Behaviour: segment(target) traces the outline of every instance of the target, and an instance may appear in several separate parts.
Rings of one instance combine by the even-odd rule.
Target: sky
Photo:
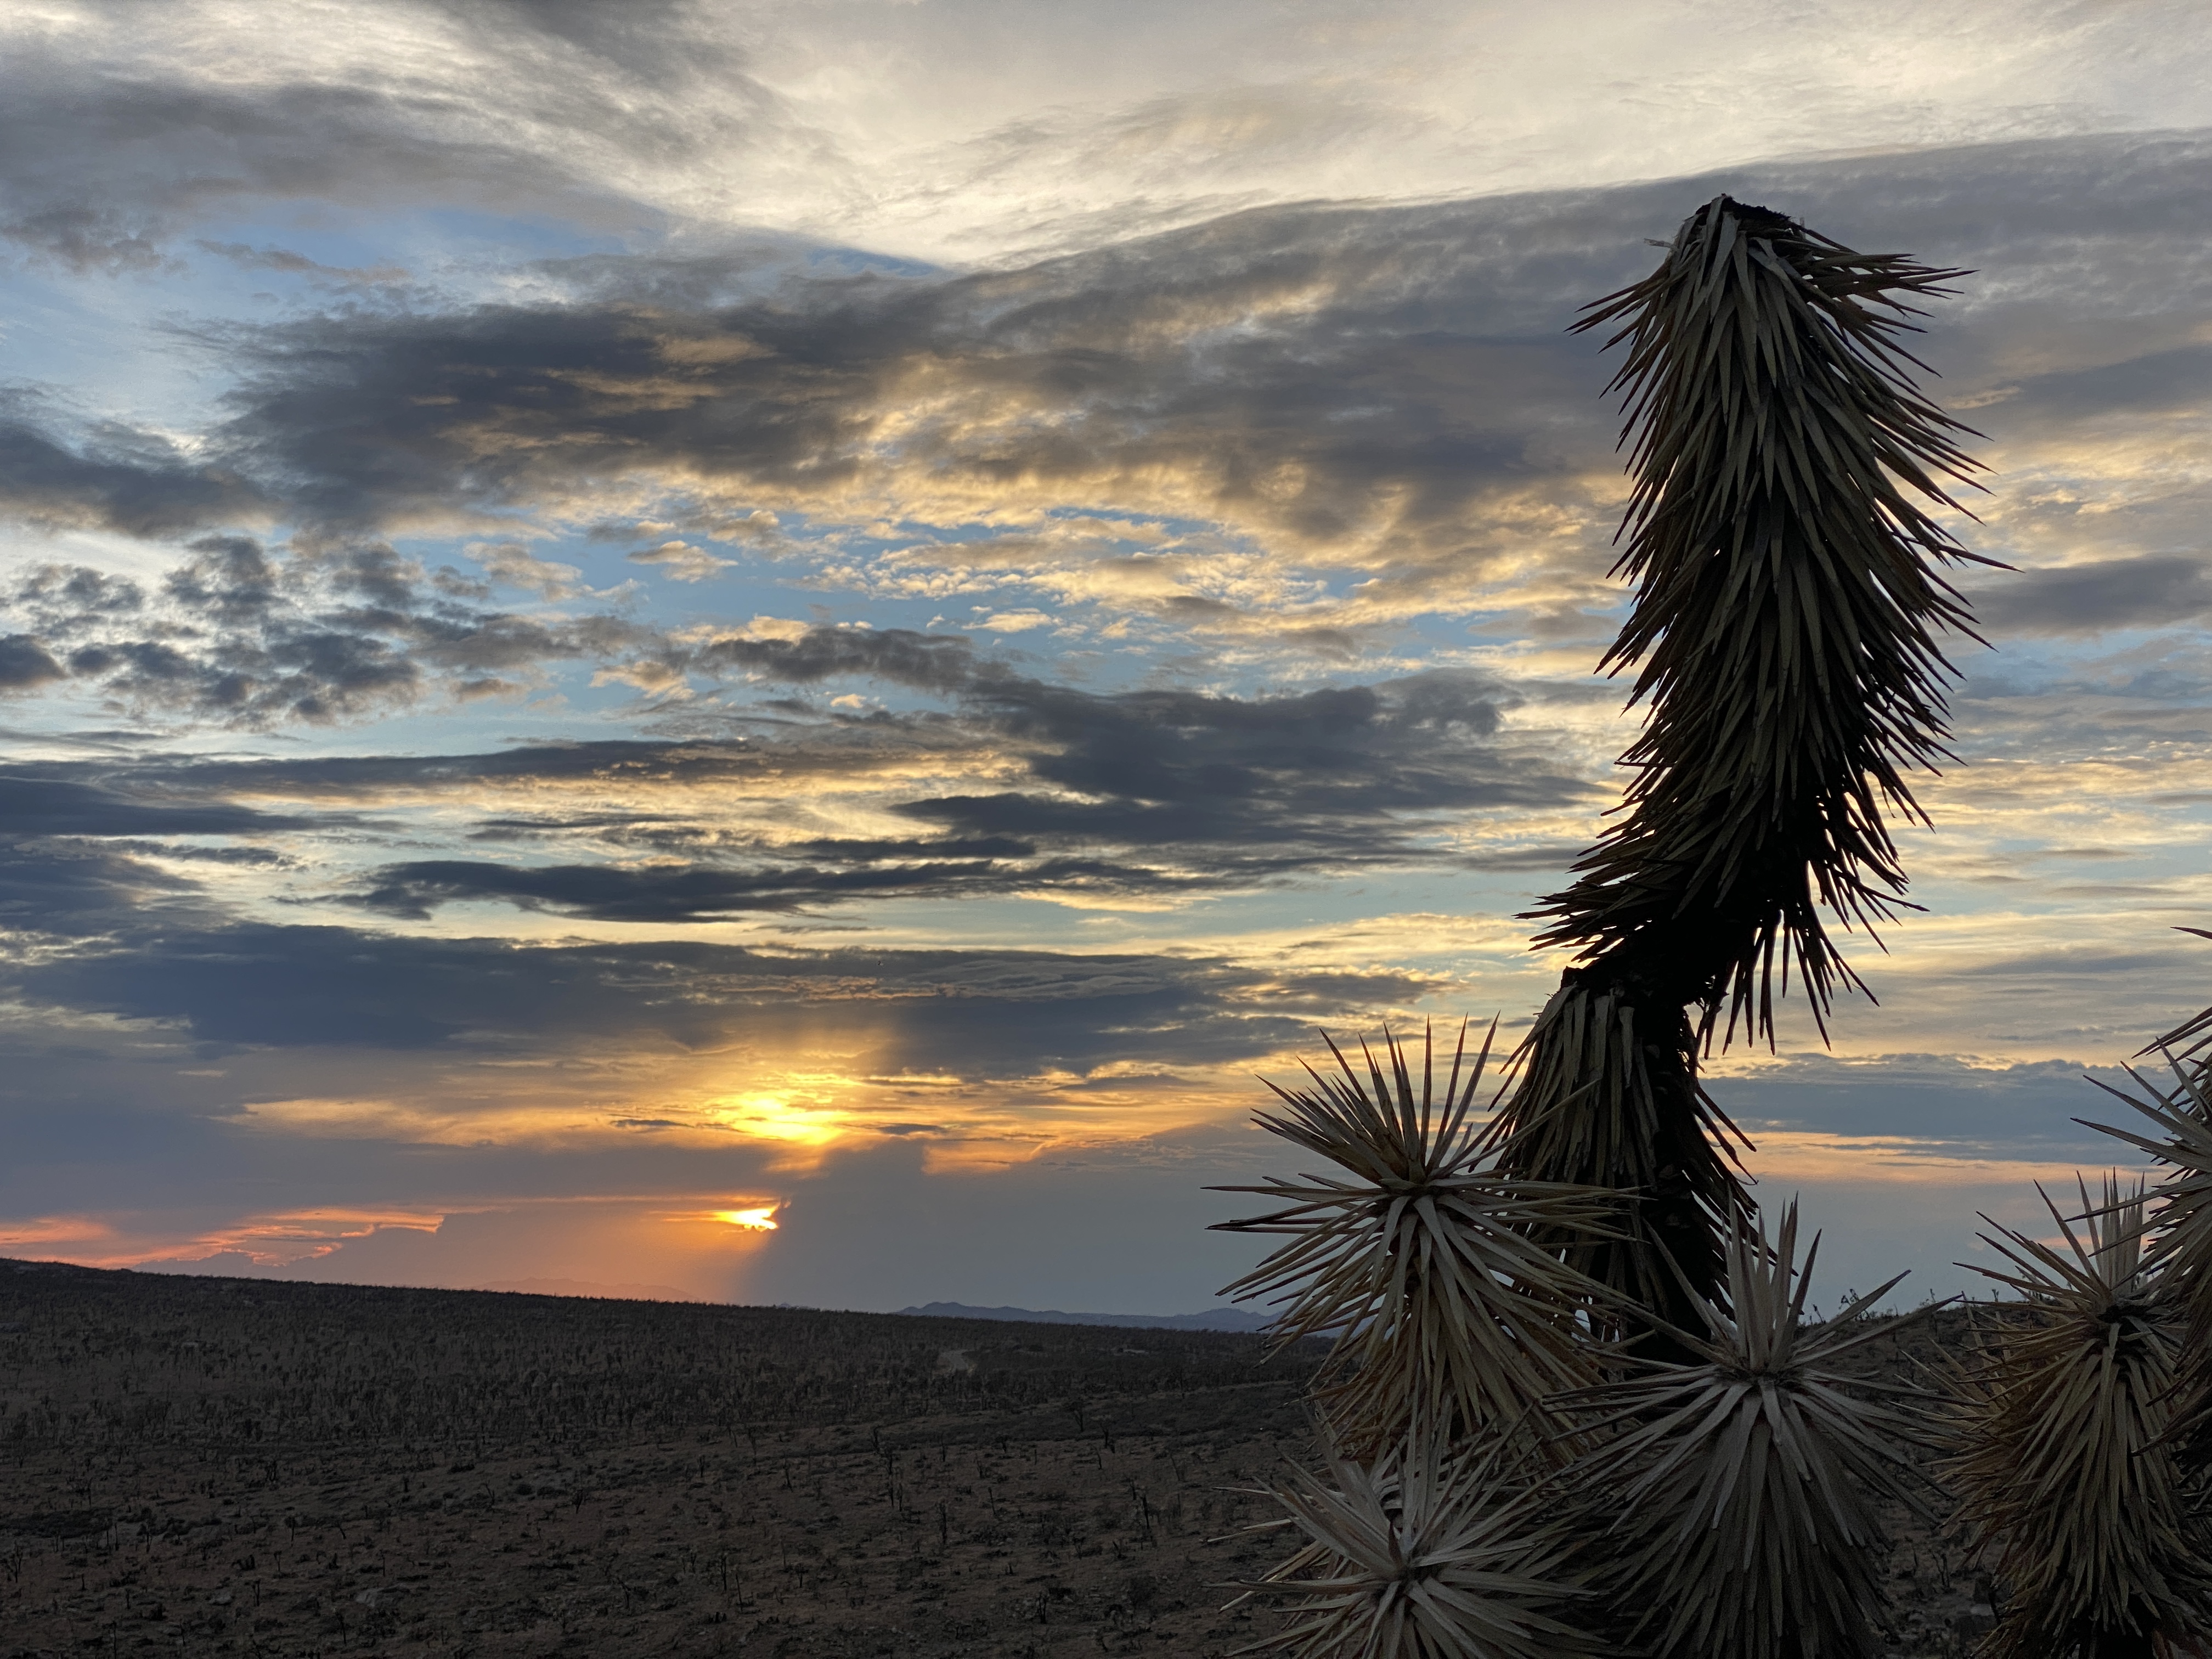
[[[1952,641],[1954,763],[1919,789],[1934,825],[1901,838],[1920,913],[1845,947],[1875,994],[1711,1058],[1712,1090],[1750,1137],[1757,1197],[1826,1230],[1816,1304],[1910,1269],[1900,1300],[1969,1288],[1981,1215],[2052,1231],[2035,1190],[2137,1156],[2075,1121],[2127,1115],[2091,1085],[2212,998],[2207,844],[2212,744],[2212,10],[2157,0],[1789,3],[830,0],[732,5],[574,0],[20,0],[0,23],[0,1255],[368,1283],[657,1285],[708,1299],[888,1310],[932,1300],[1120,1312],[1200,1309],[1255,1258],[1253,1240],[1205,1231],[1251,1200],[1206,1189],[1299,1167],[1249,1120],[1331,1034],[1523,1032],[1563,967],[1522,921],[1602,826],[1638,715],[1593,668],[1624,613],[1612,541],[1626,496],[1601,340],[1568,332],[1579,307],[1643,275],[1683,216],[1723,190],[1858,247],[1970,269],[1917,344],[1988,472],[1954,527],[1994,568],[1966,579],[1985,642]]]

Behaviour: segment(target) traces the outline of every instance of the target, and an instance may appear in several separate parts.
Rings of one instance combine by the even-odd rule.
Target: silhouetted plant
[[[1884,1651],[1881,1554],[1889,1542],[1875,1501],[1886,1496],[1926,1514],[1912,1454],[1930,1437],[1924,1421],[1881,1401],[1917,1389],[1865,1381],[1838,1367],[1843,1357],[1899,1328],[1859,1321],[1899,1281],[1893,1279],[1820,1325],[1804,1318],[1817,1238],[1799,1268],[1794,1202],[1772,1242],[1740,1227],[1725,1251],[1725,1302],[1699,1301],[1701,1329],[1672,1334],[1694,1364],[1656,1364],[1563,1401],[1584,1419],[1583,1435],[1603,1437],[1565,1475],[1582,1498],[1604,1568],[1598,1580],[1628,1648],[1659,1659],[1844,1659]]]
[[[2045,1195],[2064,1249],[1997,1225],[1987,1241],[2011,1263],[2010,1269],[1977,1268],[2021,1298],[1981,1310],[1976,1344],[1953,1368],[1954,1452],[1946,1467],[1962,1498],[1959,1522],[1975,1545],[1992,1550],[2009,1600],[1984,1650],[1990,1659],[2147,1659],[2162,1644],[2182,1649],[2212,1634],[2212,1568],[2203,1529],[2191,1517],[2170,1433],[2182,1338],[2182,1316],[2144,1256],[2143,1188],[2125,1194],[2113,1176],[2095,1207],[2082,1187],[2083,1216],[2069,1218]]]
[[[1778,966],[1785,990],[1793,960],[1817,1021],[1839,987],[1860,983],[1828,937],[1823,907],[1855,927],[1893,916],[1906,884],[1884,813],[1920,817],[1905,774],[1943,755],[1945,661],[1936,635],[1971,630],[1966,606],[1931,565],[1975,559],[1929,515],[1974,467],[1953,439],[1965,430],[1917,392],[1899,339],[1921,297],[1963,272],[1855,252],[1778,214],[1721,196],[1688,218],[1650,277],[1594,304],[1580,329],[1619,322],[1634,484],[1618,571],[1638,584],[1633,609],[1602,668],[1642,664],[1631,700],[1650,708],[1645,730],[1622,758],[1633,771],[1621,817],[1577,866],[1577,880],[1542,905],[1540,940],[1577,956],[1528,1040],[1525,1079],[1507,1106],[1500,1168],[1525,1179],[1633,1192],[1620,1239],[1553,1239],[1575,1265],[1681,1328],[1721,1288],[1724,1239],[1751,1206],[1723,1150],[1729,1126],[1698,1085],[1696,1061],[1719,1016],[1771,1038]]]
[[[2212,1057],[2203,1051],[2212,1040],[2212,1010],[2209,1010],[2148,1046],[2142,1054],[2157,1052],[2164,1058],[2172,1082],[2164,1089],[2132,1067],[2127,1068],[2135,1090],[2105,1089],[2148,1118],[2154,1132],[2149,1135],[2101,1124],[2091,1125],[2148,1152],[2166,1170],[2152,1194],[2144,1267],[2159,1274],[2160,1298],[2179,1310],[2184,1328],[2174,1415],[2169,1431],[2185,1468],[2212,1473]]]
[[[1606,1228],[1607,1194],[1503,1176],[1487,1165],[1480,1124],[1470,1116],[1491,1056],[1495,1025],[1470,1063],[1463,1026],[1440,1097],[1426,1034],[1418,1088],[1400,1042],[1384,1034],[1389,1073],[1363,1042],[1364,1076],[1330,1041],[1334,1073],[1307,1069],[1310,1088],[1273,1091],[1287,1109],[1255,1116],[1259,1126],[1332,1163],[1343,1173],[1214,1189],[1261,1194],[1283,1206],[1260,1216],[1216,1224],[1219,1231],[1290,1235],[1290,1240],[1221,1293],[1240,1300],[1271,1296],[1287,1305],[1273,1327],[1279,1345],[1318,1335],[1334,1342],[1316,1392],[1334,1447],[1345,1455],[1376,1455],[1417,1427],[1452,1438],[1511,1428],[1550,1395],[1596,1381],[1594,1352],[1582,1322],[1598,1289],[1531,1237]]]
[[[1818,1329],[1807,1328],[1793,1206],[1770,1246],[1733,1162],[1732,1127],[1698,1080],[1698,1056],[1720,1026],[1772,1040],[1777,967],[1785,992],[1793,963],[1822,1030],[1836,990],[1860,983],[1830,940],[1822,911],[1869,927],[1904,907],[1905,878],[1885,814],[1920,817],[1905,776],[1943,755],[1942,632],[1972,632],[1965,605],[1933,567],[1974,558],[1930,517],[1972,470],[1953,422],[1917,392],[1897,336],[1955,271],[1852,251],[1779,215],[1721,196],[1686,221],[1653,276],[1594,305],[1581,328],[1620,320],[1634,486],[1619,566],[1638,592],[1604,669],[1642,665],[1630,702],[1650,705],[1622,816],[1536,915],[1575,958],[1523,1045],[1520,1085],[1480,1137],[1455,1073],[1438,1110],[1395,1043],[1361,1075],[1343,1058],[1261,1124],[1351,1172],[1256,1188],[1285,1207],[1230,1227],[1295,1236],[1231,1293],[1282,1295],[1285,1333],[1334,1337],[1321,1391],[1329,1478],[1300,1474],[1276,1493],[1306,1544],[1266,1583],[1306,1601],[1283,1642],[1301,1656],[1559,1652],[1593,1621],[1672,1659],[1870,1654],[1880,1613],[1878,1496],[1910,1498],[1911,1421],[1832,1369],[1868,1336],[1852,1324],[1889,1285]],[[1467,1529],[1493,1524],[1490,1599],[1429,1593]],[[1577,1618],[1559,1610],[1589,1572],[1606,1606]],[[1553,1540],[1568,1516],[1587,1522],[1581,1559]],[[1557,1474],[1516,1427],[1545,1429]]]
[[[1367,1463],[1332,1457],[1326,1479],[1294,1468],[1285,1483],[1262,1491],[1289,1513],[1266,1528],[1289,1529],[1303,1541],[1296,1553],[1245,1590],[1292,1601],[1291,1620],[1280,1632],[1238,1651],[1283,1651],[1298,1659],[1572,1659],[1611,1650],[1570,1619],[1590,1601],[1588,1566],[1577,1566],[1575,1528],[1522,1444],[1494,1439],[1480,1449],[1454,1448],[1433,1435],[1416,1434]]]

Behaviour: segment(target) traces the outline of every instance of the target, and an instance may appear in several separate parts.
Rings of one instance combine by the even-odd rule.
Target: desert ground
[[[943,1656],[1226,1655],[1278,1627],[1273,1611],[1225,1605],[1281,1552],[1268,1535],[1242,1532],[1268,1512],[1248,1488],[1310,1445],[1300,1392],[1319,1355],[1242,1335],[180,1277],[0,1261],[0,1655],[431,1656],[458,1659],[551,1655]],[[1897,1653],[1951,1656],[1987,1621],[1971,1565],[1927,1526],[1899,1517]]]

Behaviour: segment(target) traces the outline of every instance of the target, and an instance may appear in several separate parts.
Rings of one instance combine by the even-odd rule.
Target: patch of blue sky
[[[631,253],[660,242],[666,234],[666,221],[648,209],[625,203],[620,220],[596,227],[550,214],[508,215],[459,207],[433,207],[360,220],[364,233],[356,234],[334,223],[327,233],[349,236],[351,240],[309,243],[301,251],[327,245],[333,252],[350,250],[349,259],[447,266],[457,270],[493,273],[544,262],[602,254]],[[313,223],[302,221],[302,232],[313,231]]]
[[[176,331],[183,299],[177,289],[189,273],[80,277],[26,260],[0,266],[0,387],[31,390],[66,425],[112,419],[180,439],[197,435],[210,422],[228,379],[210,354],[200,350]]]
[[[848,908],[824,907],[790,919],[794,927],[814,922],[858,925],[887,940],[957,941],[963,946],[1078,950],[1172,950],[1201,954],[1295,951],[1304,957],[1349,962],[1374,957],[1432,978],[1433,993],[1420,1000],[1425,1013],[1439,1018],[1500,1013],[1509,1025],[1526,1023],[1541,1004],[1553,969],[1525,945],[1526,925],[1514,920],[1559,883],[1546,873],[1497,874],[1433,866],[1330,873],[1316,869],[1283,880],[1243,888],[1219,885],[1139,898],[1040,884],[1022,894],[886,900]],[[1480,925],[1486,939],[1480,949],[1434,922],[1441,915]],[[1382,937],[1391,917],[1416,918],[1401,934]],[[1503,930],[1502,943],[1487,942],[1487,934]]]
[[[446,301],[493,298],[509,284],[506,273],[528,262],[626,250],[629,239],[554,221],[439,210],[375,216],[303,206],[205,222],[144,267],[100,274],[27,256],[0,264],[0,383],[31,383],[50,391],[82,416],[117,419],[171,435],[201,433],[221,417],[220,398],[235,382],[224,353],[195,337],[208,327],[260,323],[331,307],[410,303],[433,294]]]

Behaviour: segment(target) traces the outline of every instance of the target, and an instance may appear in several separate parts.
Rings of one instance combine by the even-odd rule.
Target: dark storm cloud
[[[196,884],[110,847],[74,842],[28,839],[0,842],[0,928],[52,934],[104,933],[150,897],[192,891]]]
[[[264,836],[277,830],[345,827],[382,795],[447,792],[483,799],[561,784],[628,798],[582,811],[489,811],[471,828],[472,841],[528,840],[574,853],[541,863],[422,857],[384,866],[359,884],[347,901],[386,915],[420,919],[446,903],[485,900],[594,920],[673,923],[891,899],[1057,892],[1145,898],[1276,884],[1361,866],[1480,864],[1480,856],[1435,843],[1439,824],[1487,811],[1567,809],[1586,799],[1589,786],[1554,757],[1498,738],[1502,691],[1476,675],[1439,672],[1370,684],[1249,698],[1165,691],[1094,693],[1026,677],[965,642],[891,630],[825,630],[747,655],[763,671],[810,684],[833,679],[920,688],[945,698],[945,710],[779,719],[740,739],[548,744],[474,755],[80,762],[0,778],[0,803],[27,831],[79,837]],[[790,836],[730,811],[731,787],[769,805],[804,799],[811,781],[864,786],[882,775],[887,811],[917,823],[912,836]],[[1012,767],[1025,784],[983,795],[934,792],[911,774],[1005,775]],[[232,804],[268,794],[328,804],[313,816],[276,816]]]
[[[2062,422],[2083,420],[2110,412],[2183,412],[2201,409],[2212,395],[2212,347],[2194,345],[2149,352],[2081,369],[2023,377],[2002,403],[2006,416],[2015,427],[2035,422],[2046,428]]]
[[[913,1073],[1022,1077],[1054,1065],[1079,1069],[1127,1055],[1133,1031],[1143,1031],[1146,1057],[1164,1065],[1216,1063],[1255,1055],[1292,1038],[1314,1018],[1418,998],[1423,988],[1403,975],[1272,972],[1205,958],[979,951],[756,951],[709,945],[516,946],[503,941],[381,938],[343,928],[245,927],[143,933],[118,947],[2,969],[9,992],[33,1006],[176,1024],[204,1046],[541,1048],[545,1042],[660,1039],[693,1048],[785,1030],[796,1010],[820,1025],[897,1025],[897,1061]]]
[[[179,792],[143,773],[119,776],[106,769],[80,765],[0,768],[0,823],[14,835],[112,836],[253,835],[299,827],[304,821],[295,816],[263,812],[208,797],[204,786]]]
[[[65,677],[65,672],[39,641],[27,635],[0,635],[0,690],[31,690]]]
[[[847,867],[788,866],[744,871],[703,867],[629,869],[594,865],[524,867],[464,860],[420,861],[386,866],[357,901],[366,908],[403,918],[423,919],[439,904],[489,899],[598,921],[660,923],[696,922],[752,913],[785,913],[850,900],[1003,894],[1036,888],[1068,891],[1103,889],[1117,894],[1145,894],[1219,886],[1227,871],[1176,878],[1154,870],[1099,860],[1061,858],[1012,863],[987,858],[887,862],[872,847]],[[918,842],[913,851],[926,856],[933,844]]]
[[[1328,847],[1341,856],[1403,854],[1401,816],[1494,807],[1557,808],[1579,799],[1585,791],[1566,774],[1485,745],[1499,723],[1498,689],[1477,676],[1437,672],[1394,683],[1249,700],[1166,690],[1104,696],[1027,681],[981,687],[975,696],[1006,736],[1030,748],[1032,774],[1054,791],[910,802],[897,810],[963,833],[1093,836],[1154,847]]]
[[[153,858],[254,863],[274,855],[251,847],[171,846],[150,838],[260,836],[302,825],[300,817],[247,809],[191,788],[180,791],[145,778],[101,775],[100,769],[61,765],[0,767],[0,927],[61,935],[99,936],[132,924],[145,902],[193,893],[198,884],[147,860]]]
[[[2065,1156],[2094,1164],[2128,1158],[2121,1145],[2075,1121],[2079,1117],[2118,1123],[2127,1112],[2086,1080],[2082,1066],[2066,1060],[2025,1062],[1998,1067],[1944,1055],[1887,1054],[1878,1068],[1818,1054],[1797,1055],[1754,1078],[1717,1078],[1708,1086],[1732,1118],[1754,1136],[1767,1130],[1918,1139],[1938,1133],[1958,1150],[2008,1158]],[[2106,1083],[2125,1087],[2125,1074],[2110,1063],[2097,1068]]]
[[[816,627],[797,640],[731,638],[718,640],[701,648],[692,660],[705,667],[731,670],[787,685],[811,685],[847,676],[879,680],[926,692],[956,695],[973,690],[981,680],[1004,677],[1006,671],[979,662],[972,642],[963,636],[921,635],[908,629],[850,629]]]

